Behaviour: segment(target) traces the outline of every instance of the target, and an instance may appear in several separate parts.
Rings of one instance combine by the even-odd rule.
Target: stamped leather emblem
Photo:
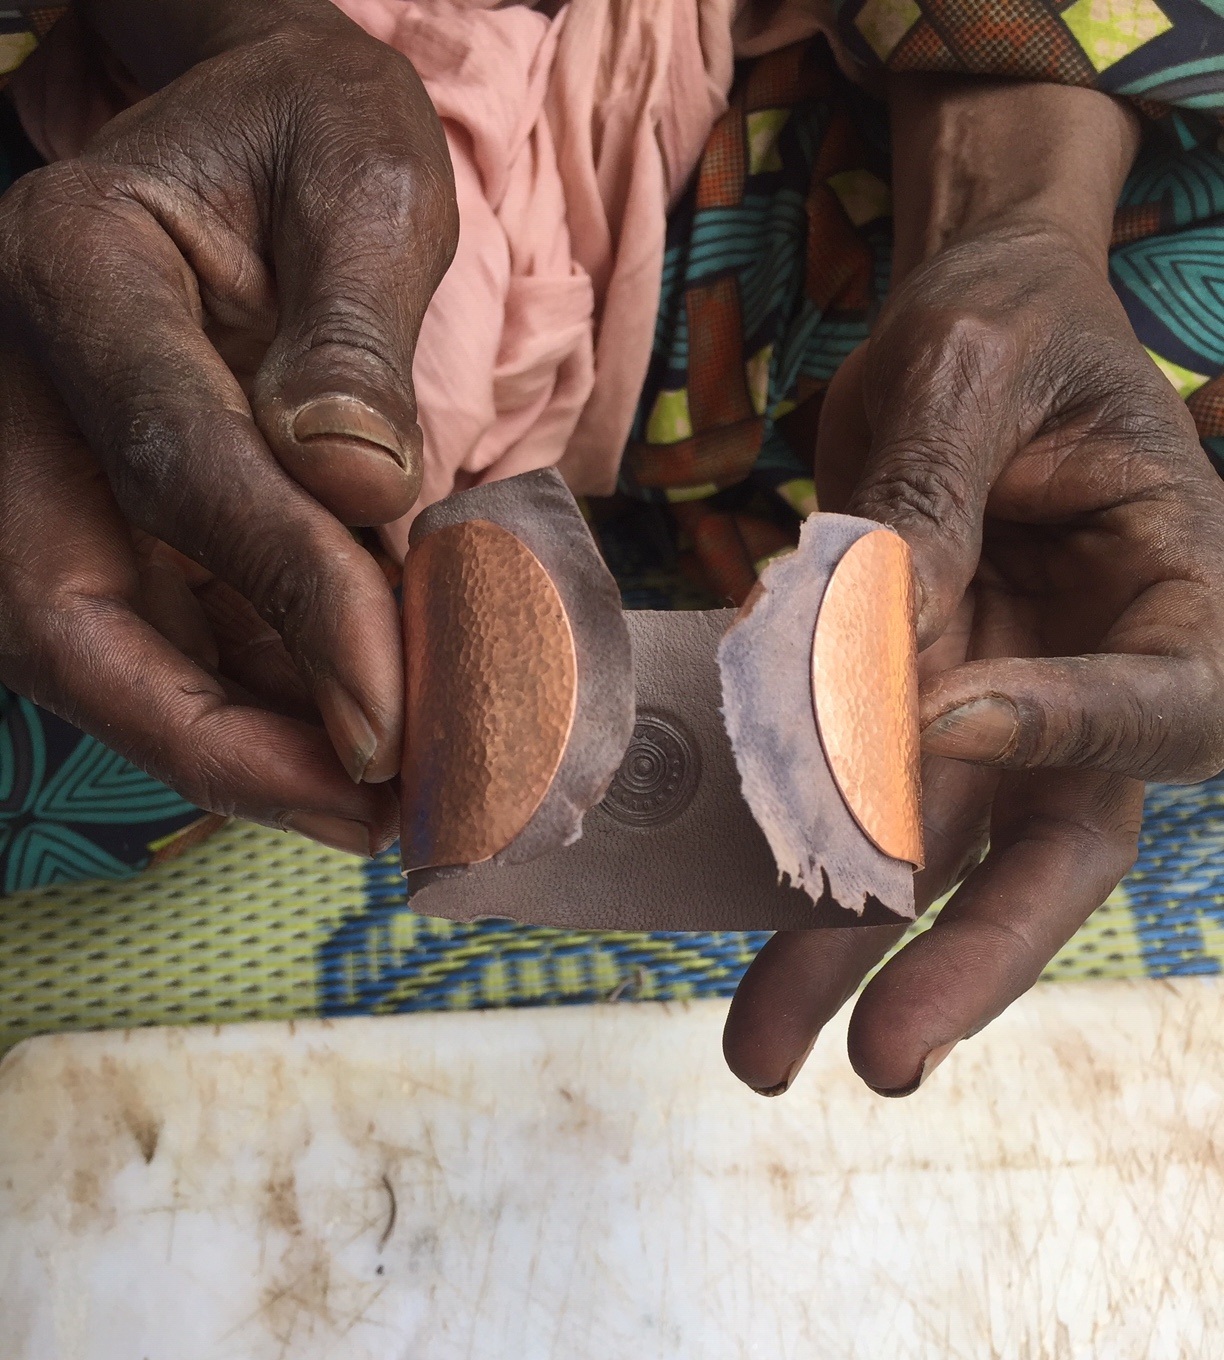
[[[600,806],[608,815],[624,825],[647,828],[665,824],[681,814],[690,803],[700,775],[697,747],[681,722],[671,715],[639,712],[632,739],[623,761]]]

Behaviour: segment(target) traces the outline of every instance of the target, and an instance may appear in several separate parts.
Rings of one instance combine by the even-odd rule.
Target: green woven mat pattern
[[[368,864],[289,835],[235,822],[178,860],[123,882],[57,887],[0,899],[0,1050],[36,1033],[149,1024],[202,1023],[522,1005],[728,995],[765,936],[758,934],[597,934],[493,925],[467,926],[420,917],[410,912],[393,855]],[[1193,789],[1153,789],[1139,862],[1134,872],[1053,961],[1048,978],[1161,976],[1220,972],[1224,953],[1224,778]]]

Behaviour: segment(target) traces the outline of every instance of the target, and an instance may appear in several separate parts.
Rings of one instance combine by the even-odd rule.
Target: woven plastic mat
[[[368,864],[291,836],[235,822],[180,859],[123,882],[57,887],[0,899],[0,1050],[34,1033],[148,1024],[205,1023],[507,1006],[728,995],[765,937],[761,934],[592,934],[495,924],[467,926],[419,917],[410,911],[394,854]],[[1224,954],[1224,778],[1195,788],[1151,790],[1139,862],[1131,875],[1049,966],[1048,978],[1162,976],[1219,973]]]

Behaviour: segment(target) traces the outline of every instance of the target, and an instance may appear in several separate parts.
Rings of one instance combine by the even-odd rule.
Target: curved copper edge
[[[577,710],[578,670],[574,634],[558,590],[540,561],[516,535],[488,520],[472,519],[442,527],[413,546],[404,584],[404,628],[407,677],[402,852],[406,869],[480,863],[500,853],[522,832],[544,800],[565,755]]]
[[[568,744],[546,794],[524,828],[491,861],[499,867],[525,863],[568,847],[583,834],[584,817],[603,795],[624,754],[634,728],[634,670],[630,638],[618,588],[569,489],[554,468],[535,470],[475,487],[429,506],[412,525],[407,572],[411,573],[414,556],[428,539],[451,526],[484,519],[510,533],[534,556],[556,589],[572,631],[577,661],[577,702]],[[413,886],[426,872],[405,855],[404,870]],[[446,872],[471,873],[467,865]]]
[[[909,546],[894,532],[882,529],[865,535],[851,545],[831,574],[817,617],[812,649],[812,695],[817,727],[833,777],[856,823],[881,852],[921,868],[924,861],[921,819],[916,652],[912,614]]]
[[[859,539],[880,529],[878,523],[841,515],[814,514],[804,523],[797,551],[773,560],[761,575],[757,596],[728,629],[718,649],[723,714],[744,800],[767,841],[779,874],[806,894],[819,917],[827,897],[865,923],[875,902],[896,921],[914,919],[913,866],[880,851],[853,817],[831,768],[819,734],[813,702],[812,641],[828,584],[840,561]]]

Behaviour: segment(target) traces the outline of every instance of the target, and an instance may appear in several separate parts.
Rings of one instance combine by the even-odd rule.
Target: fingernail
[[[356,784],[362,782],[378,745],[376,734],[361,708],[345,688],[333,679],[326,679],[318,686],[315,697],[328,734],[345,769]]]
[[[804,1052],[789,1068],[783,1080],[774,1085],[767,1087],[751,1087],[758,1094],[765,1097],[774,1097],[779,1096],[787,1091],[806,1062],[814,1046],[815,1038]]]
[[[314,399],[299,409],[294,420],[293,433],[299,443],[329,439],[354,439],[369,444],[390,455],[402,466],[406,464],[404,441],[390,421],[373,408],[353,398],[338,396],[327,396]]]
[[[905,1086],[891,1089],[887,1088],[871,1087],[876,1094],[889,1098],[898,1098],[910,1095],[919,1088],[930,1075],[947,1057],[961,1040],[955,1040],[931,1049],[923,1060],[915,1080]]]
[[[368,858],[373,856],[370,829],[362,823],[314,812],[294,812],[282,817],[280,825],[286,830],[290,830],[335,849]]]
[[[993,696],[970,701],[943,714],[927,725],[922,732],[922,748],[929,754],[957,759],[985,760],[1002,759],[1014,751],[1019,732],[1019,716],[1013,704],[1007,699]]]

